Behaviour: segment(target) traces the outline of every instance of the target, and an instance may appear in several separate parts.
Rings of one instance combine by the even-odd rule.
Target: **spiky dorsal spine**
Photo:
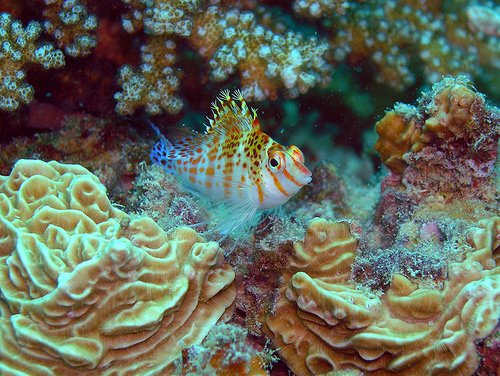
[[[206,127],[207,134],[212,133],[226,134],[228,132],[236,132],[243,133],[261,129],[257,117],[256,111],[253,107],[251,112],[244,99],[240,90],[236,90],[231,96],[230,90],[223,90],[218,96],[216,100],[212,102],[211,107],[213,115],[213,119],[207,118],[210,124]]]

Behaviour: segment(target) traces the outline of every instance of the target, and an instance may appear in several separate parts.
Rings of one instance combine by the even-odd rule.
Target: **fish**
[[[304,156],[301,150],[293,145],[287,147],[275,141],[267,134],[262,131],[257,115],[257,111],[248,107],[242,95],[241,91],[237,90],[231,94],[229,90],[223,90],[211,105],[213,118],[209,118],[205,133],[189,134],[177,139],[168,139],[157,130],[160,139],[154,146],[150,154],[151,161],[161,166],[164,171],[177,177],[183,186],[189,190],[206,198],[210,201],[224,206],[224,215],[219,215],[217,229],[222,234],[226,235],[236,230],[252,219],[257,213],[279,207],[285,203],[312,179],[310,170],[305,166]]]

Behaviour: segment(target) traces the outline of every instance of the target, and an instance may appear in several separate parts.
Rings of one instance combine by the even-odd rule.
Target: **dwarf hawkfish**
[[[250,111],[239,90],[231,96],[229,90],[222,92],[212,104],[213,119],[208,118],[209,124],[204,134],[193,133],[181,138],[169,140],[162,135],[154,147],[150,156],[153,162],[159,164],[166,172],[178,177],[182,184],[190,190],[207,198],[216,204],[224,204],[223,214],[219,214],[217,229],[222,235],[227,235],[252,219],[258,211],[275,208],[285,203],[305,185],[311,181],[311,172],[304,166],[304,157],[300,149],[295,146],[286,147],[276,142],[261,130],[255,108]]]

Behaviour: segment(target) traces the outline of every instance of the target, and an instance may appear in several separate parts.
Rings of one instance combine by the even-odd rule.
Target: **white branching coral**
[[[42,65],[46,69],[62,67],[65,63],[65,59],[62,51],[55,49],[53,45],[48,43],[42,44],[37,43],[42,31],[42,27],[40,23],[32,21],[25,28],[20,21],[14,19],[7,13],[0,13],[0,110],[11,111],[18,109],[20,105],[30,103],[34,96],[34,91],[32,86],[25,82],[26,75],[25,66],[31,63]]]
[[[97,28],[98,22],[96,15],[89,13],[86,6],[78,0],[44,0],[47,6],[44,11],[44,15],[46,19],[43,24],[46,31],[53,36],[59,48],[63,48],[67,55],[73,57],[86,56],[90,54],[92,49],[97,45],[97,39],[95,33]]]
[[[173,67],[176,58],[175,51],[175,42],[161,38],[151,38],[149,43],[143,46],[141,50],[141,57],[142,63],[137,70],[128,65],[122,66],[119,73],[118,82],[122,86],[122,91],[115,94],[115,100],[117,101],[116,110],[120,115],[131,115],[140,107],[144,107],[147,112],[152,115],[156,115],[165,112],[172,114],[178,113],[181,109],[183,104],[180,98],[176,96],[176,92],[179,85],[179,80]]]
[[[253,12],[241,12],[237,9],[225,10],[213,5],[195,19],[195,23],[190,41],[201,55],[209,59],[210,75],[213,81],[224,81],[231,75],[238,72],[240,76],[243,96],[248,100],[263,100],[267,98],[276,99],[279,90],[283,90],[290,98],[306,92],[312,87],[319,84],[324,84],[328,83],[331,66],[322,58],[328,47],[326,43],[313,38],[305,40],[301,34],[290,31],[283,35],[276,33],[260,24]]]
[[[131,33],[144,28],[145,34],[160,36],[158,35],[171,36],[176,35],[184,37],[188,37],[191,33],[193,22],[192,17],[200,5],[201,0],[181,0],[173,1],[151,0],[121,0],[132,9],[122,18],[122,24],[125,30]]]

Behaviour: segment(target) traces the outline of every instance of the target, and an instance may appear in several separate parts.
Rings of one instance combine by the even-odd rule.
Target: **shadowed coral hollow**
[[[190,228],[179,228],[167,234],[148,217],[132,218],[112,206],[102,183],[82,166],[32,160],[19,160],[10,175],[0,177],[0,347],[0,373],[5,375],[100,374],[142,375],[166,372],[184,348],[201,342],[208,332],[231,305],[235,298],[234,273],[231,267],[222,262],[222,252],[217,243],[205,241]]]

